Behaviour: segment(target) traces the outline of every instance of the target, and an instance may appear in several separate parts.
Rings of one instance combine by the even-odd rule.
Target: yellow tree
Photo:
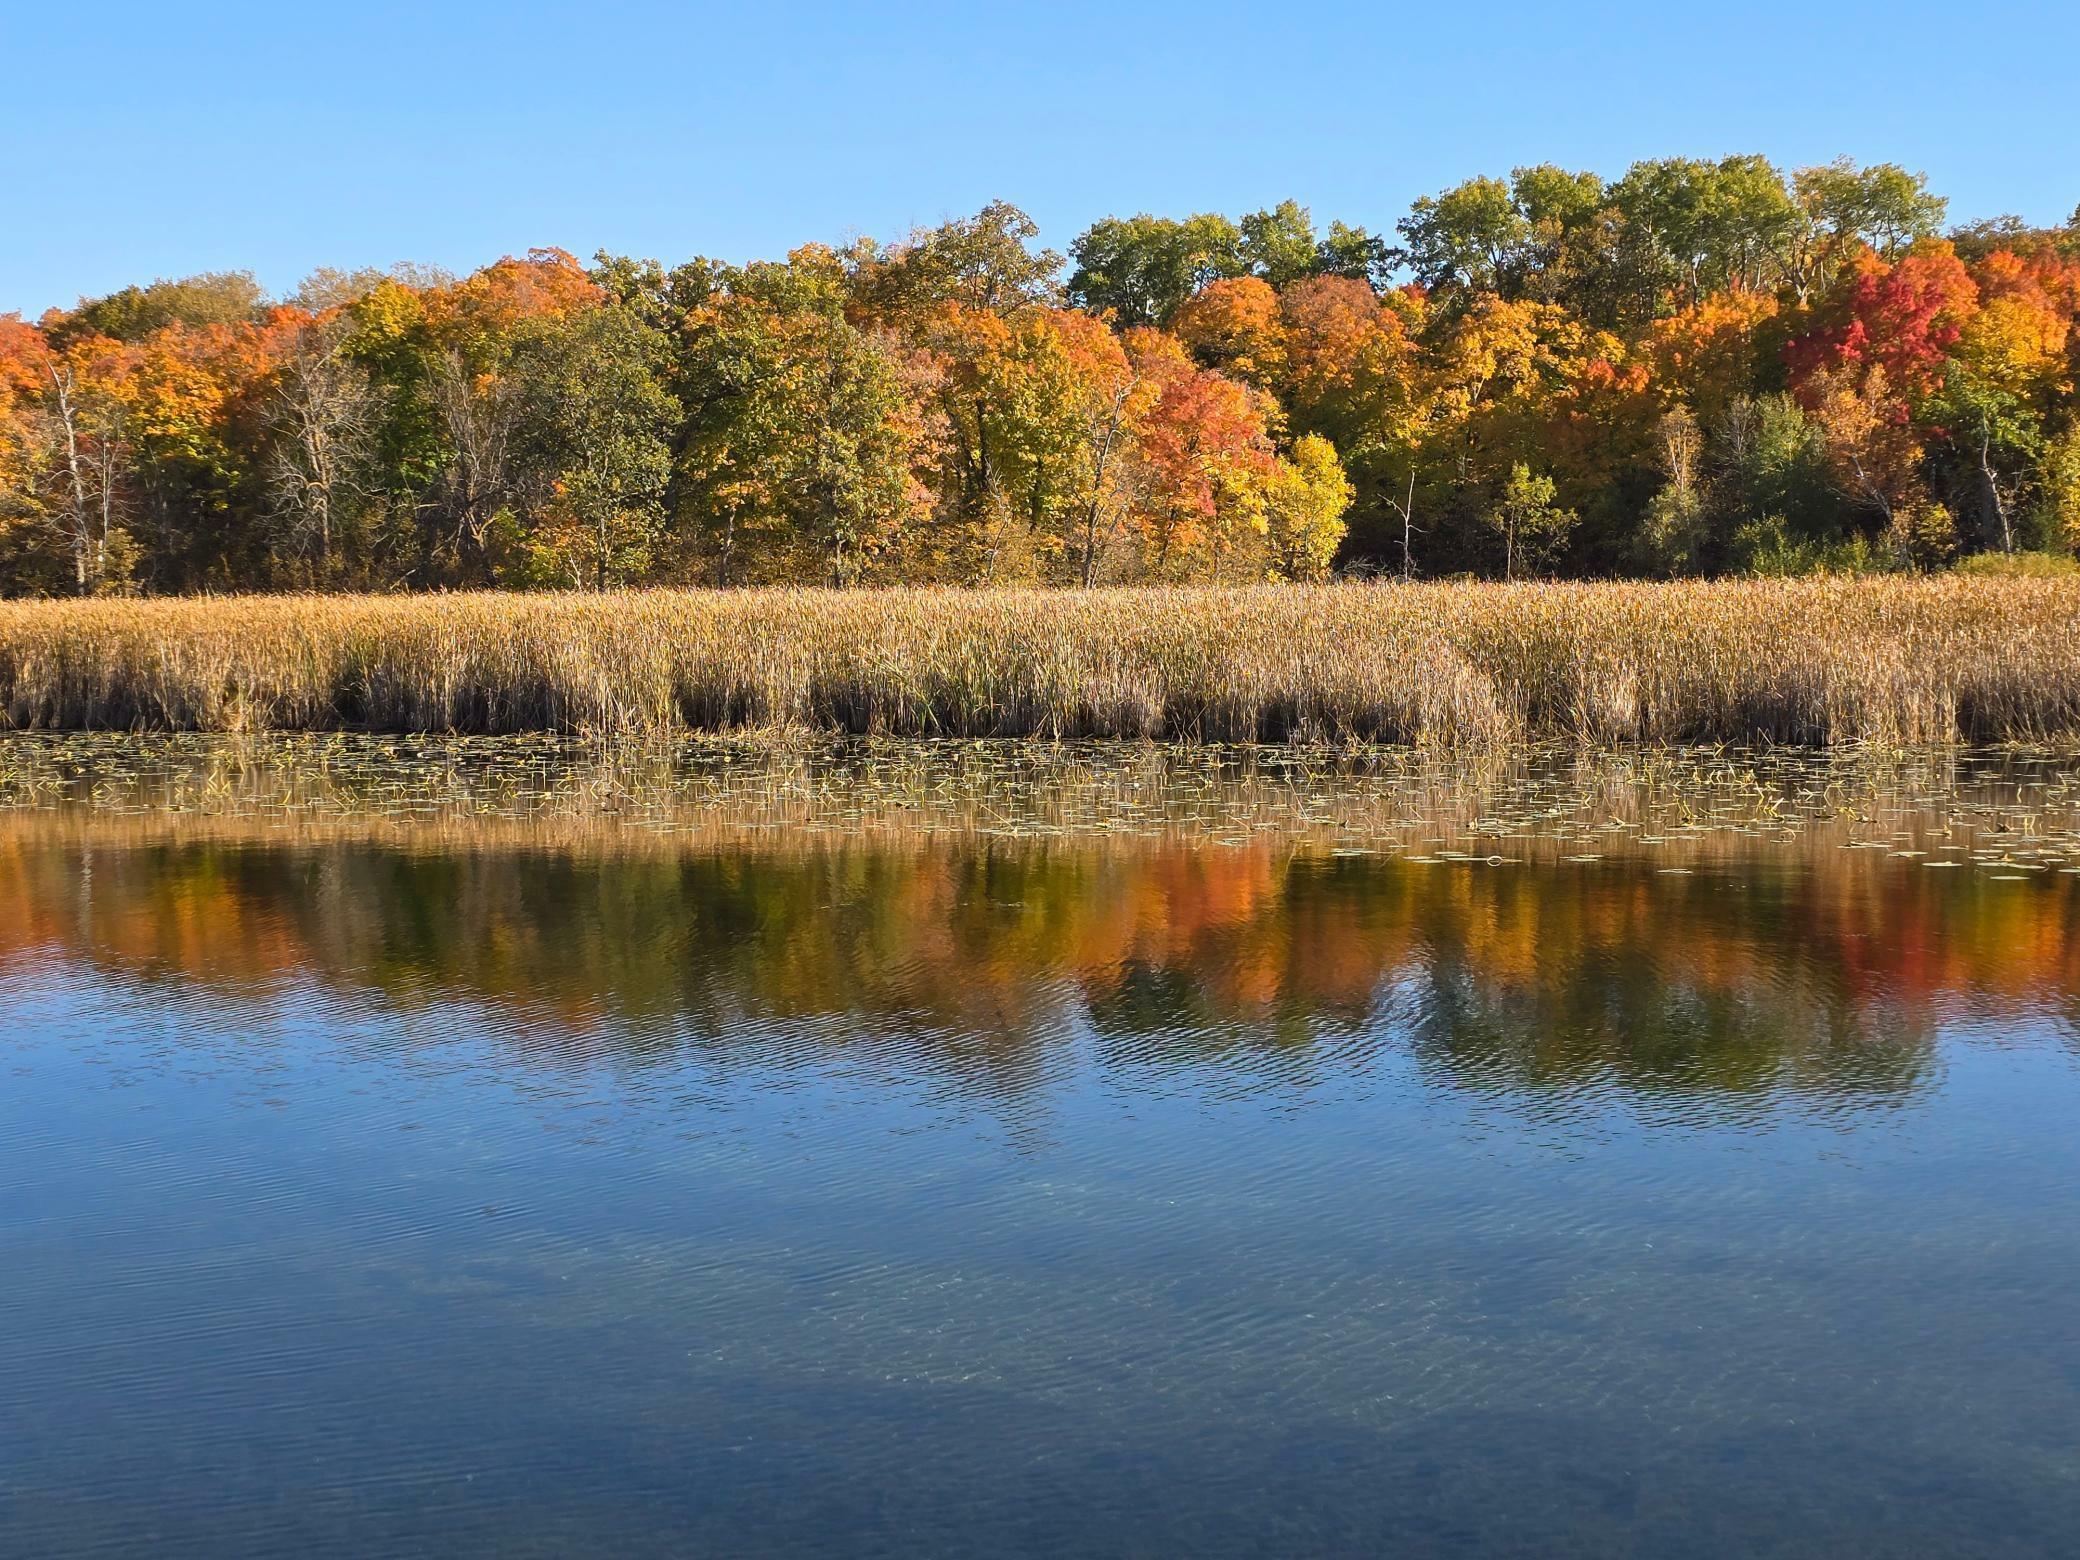
[[[1318,435],[1308,434],[1297,440],[1290,458],[1277,460],[1267,474],[1264,491],[1264,509],[1273,569],[1286,579],[1313,580],[1324,578],[1347,529],[1343,517],[1355,492],[1331,443]]]

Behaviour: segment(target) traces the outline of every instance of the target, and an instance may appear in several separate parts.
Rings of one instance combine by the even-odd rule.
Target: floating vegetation
[[[360,734],[15,734],[0,738],[0,820],[108,834],[351,837],[457,846],[526,843],[633,851],[673,848],[674,841],[884,839],[952,835],[1017,840],[1185,840],[1229,849],[1275,843],[1336,858],[1394,857],[1412,864],[1490,872],[1539,861],[1587,871],[1635,860],[1682,872],[1722,859],[1857,849],[1897,871],[1961,867],[2045,879],[2080,854],[2080,757],[2055,750],[1666,748],[1605,752],[1558,744],[1460,756],[1402,748],[1265,748],[1247,745],[813,738],[787,742],[712,737],[624,744],[554,736],[391,736]]]

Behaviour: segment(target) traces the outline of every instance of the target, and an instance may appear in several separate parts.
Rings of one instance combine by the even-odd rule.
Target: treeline
[[[1785,175],[1761,157],[1641,162],[1615,182],[1547,166],[1472,181],[1418,202],[1389,236],[1335,223],[1322,233],[1294,202],[1242,217],[1105,219],[1058,256],[1008,204],[887,244],[866,240],[741,266],[534,251],[458,279],[435,271],[321,272],[278,301],[241,272],[135,286],[31,322],[0,316],[0,590],[14,595],[248,589],[767,583],[1246,581],[1330,573],[1646,575],[1933,567],[1970,552],[2069,551],[2080,541],[2080,224],[2033,230],[2010,218],[1945,232],[1946,203],[1901,168],[1838,163]]]

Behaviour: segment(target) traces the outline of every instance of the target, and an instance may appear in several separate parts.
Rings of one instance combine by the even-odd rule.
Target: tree
[[[520,407],[516,430],[535,488],[536,521],[525,536],[529,577],[561,579],[602,590],[643,577],[652,563],[664,521],[664,496],[672,465],[671,439],[682,409],[663,385],[664,342],[624,305],[608,304],[534,321],[521,336],[512,368]]]
[[[42,353],[43,405],[34,436],[39,447],[31,457],[31,469],[42,473],[46,497],[39,508],[69,559],[72,590],[82,596],[119,589],[127,583],[134,548],[125,525],[131,507],[125,482],[130,456],[131,427],[120,382],[125,366],[123,348],[104,337],[77,338],[66,351]]]
[[[2031,549],[2070,534],[2080,358],[2080,227],[1999,218],[1954,229],[1920,173],[1841,161],[1784,175],[1760,156],[1640,160],[1613,182],[1548,162],[1472,179],[1417,201],[1398,225],[1398,246],[1286,200],[1243,216],[1106,218],[1077,238],[1071,267],[1004,201],[890,242],[803,246],[780,263],[727,264],[534,250],[458,277],[421,267],[315,272],[280,304],[237,270],[127,287],[31,324],[0,318],[0,590],[229,589],[317,582],[379,586],[687,579],[746,581],[1233,579],[1321,572],[1333,551],[1350,563],[1435,571],[1532,568],[1542,554],[1496,532],[1523,467],[1572,522],[1548,557],[1581,574],[1871,566],[1874,544],[1926,564],[1959,546]]]
[[[559,249],[531,250],[525,261],[507,257],[451,287],[435,291],[399,310],[406,381],[423,395],[428,408],[432,469],[430,514],[441,526],[438,542],[463,577],[479,584],[495,584],[494,531],[513,524],[522,484],[518,435],[529,405],[514,359],[524,334],[547,322],[597,307],[604,297],[573,256]],[[404,302],[379,290],[369,300],[381,313]]]
[[[866,314],[883,323],[918,317],[947,305],[1006,314],[1032,307],[1052,306],[1060,300],[1059,274],[1064,259],[1054,251],[1031,248],[1039,228],[1022,210],[1006,202],[996,200],[972,218],[949,221],[936,228],[913,233],[908,240],[885,249],[866,240],[844,255],[852,274],[853,299]]]
[[[2037,500],[2039,528],[2050,545],[2070,551],[2080,550],[2080,425],[2071,426],[2047,440],[2040,468],[2041,484]]]
[[[1641,528],[1642,550],[1648,562],[1668,573],[1690,573],[1698,567],[1706,544],[1707,503],[1703,468],[1704,438],[1699,422],[1686,406],[1679,405],[1663,415],[1656,427],[1656,456],[1665,483],[1647,504]]]
[[[58,321],[54,333],[60,342],[97,335],[124,342],[136,342],[172,324],[200,327],[254,322],[264,313],[268,298],[249,271],[202,273],[177,280],[160,279],[144,287],[132,286],[95,300],[83,300],[71,314]]]
[[[1346,530],[1343,519],[1354,493],[1332,444],[1315,434],[1297,439],[1290,460],[1279,460],[1266,481],[1265,512],[1273,567],[1282,578],[1312,581],[1324,577]]]
[[[1906,519],[1926,496],[1919,471],[1926,452],[1891,388],[1885,365],[1873,364],[1861,371],[1849,364],[1823,371],[1808,381],[1805,394],[1811,416],[1833,468],[1839,493],[1851,502],[1867,505],[1897,537]]]
[[[1181,222],[1142,214],[1128,219],[1108,218],[1093,225],[1071,247],[1075,267],[1068,284],[1070,299],[1089,312],[1110,316],[1119,329],[1166,324],[1185,301],[1207,284],[1219,278],[1241,276],[1248,270],[1239,229],[1224,217],[1204,213]]]
[[[1717,422],[1735,400],[1752,393],[1780,337],[1780,307],[1774,295],[1742,290],[1715,294],[1654,321],[1640,344],[1641,354],[1649,364],[1654,388],[1665,401],[1689,406],[1704,422]]]
[[[922,502],[911,464],[924,435],[902,371],[886,344],[844,319],[842,287],[825,251],[800,251],[785,265],[762,264],[722,274],[716,293],[687,319],[685,395],[687,420],[677,513],[695,539],[695,560],[716,583],[812,576],[837,584],[858,581],[898,546]]]
[[[336,535],[354,507],[371,494],[377,395],[366,367],[348,353],[349,326],[342,316],[300,326],[275,370],[266,413],[274,431],[264,472],[271,511],[281,527],[282,550],[296,556],[313,554],[320,578],[333,574]]]
[[[1252,272],[1277,290],[1316,272],[1320,259],[1311,216],[1305,208],[1288,199],[1274,208],[1250,213],[1241,219],[1240,255]]]
[[[1853,262],[1842,283],[1819,311],[1816,326],[1787,345],[1783,353],[1797,389],[1818,373],[1844,368],[1882,367],[1889,386],[1909,410],[1912,399],[1932,393],[1944,378],[1944,366],[1978,307],[1978,288],[1960,261],[1946,246],[1935,244],[1890,264],[1866,252]]]
[[[1610,202],[1621,222],[1618,257],[1634,318],[1650,320],[1671,305],[1695,305],[1711,293],[1731,288],[1767,289],[1784,273],[1799,215],[1781,174],[1761,156],[1733,156],[1714,162],[1677,158],[1638,162],[1609,191]]]
[[[1503,543],[1505,579],[1514,579],[1518,565],[1531,569],[1543,568],[1564,546],[1578,519],[1574,512],[1555,505],[1556,485],[1550,477],[1533,473],[1525,463],[1515,463],[1498,500],[1488,512],[1488,526]]]
[[[1796,540],[1821,544],[1839,540],[1843,512],[1834,472],[1821,431],[1791,396],[1780,393],[1761,397],[1737,396],[1708,427],[1706,457],[1725,516],[1735,523],[1768,520],[1796,531]]]
[[[1928,399],[1926,415],[1934,425],[1934,442],[1950,451],[1952,465],[1951,491],[1954,505],[1979,511],[1981,540],[2010,553],[2017,545],[2017,523],[2044,452],[2044,429],[2072,388],[2073,376],[2066,356],[2071,326],[2055,300],[2029,268],[2011,254],[1999,252],[1978,266],[1981,305],[1964,319],[1954,346],[1942,365],[1942,384]]]
[[[1405,256],[1419,283],[1430,290],[1462,290],[1514,296],[1523,249],[1531,235],[1530,224],[1516,206],[1509,184],[1493,177],[1477,177],[1433,197],[1420,197],[1413,203],[1410,214],[1396,225],[1405,243]]]
[[[1819,237],[1838,249],[1852,242],[1868,247],[1882,258],[1891,259],[1940,232],[1948,201],[1927,191],[1926,176],[1889,163],[1860,168],[1844,156],[1828,164],[1798,170],[1792,182],[1797,205]]]
[[[1354,227],[1333,220],[1327,233],[1318,244],[1313,274],[1366,282],[1376,289],[1387,285],[1395,265],[1395,256],[1387,241],[1361,227]]]
[[[967,310],[950,314],[931,342],[940,367],[940,409],[949,457],[941,530],[958,573],[985,578],[1064,577],[1092,581],[1124,525],[1127,454],[1142,416],[1157,391],[1146,383],[1107,324],[1083,314],[1050,309],[1008,321]]]
[[[1940,400],[1947,438],[1972,467],[1986,520],[1986,541],[2009,554],[2016,549],[2015,519],[2030,466],[2042,452],[2042,430],[2032,408],[1997,382],[1960,363],[1951,363]]]
[[[1172,331],[1202,365],[1266,388],[1278,387],[1288,365],[1280,296],[1266,280],[1254,276],[1214,280],[1198,292],[1175,313]]]
[[[1262,494],[1274,457],[1267,417],[1268,397],[1193,364],[1174,339],[1149,330],[1132,333],[1126,345],[1137,372],[1155,387],[1154,397],[1139,425],[1135,446],[1135,505],[1129,518],[1141,544],[1140,572],[1151,579],[1261,577],[1263,541],[1268,527]]]

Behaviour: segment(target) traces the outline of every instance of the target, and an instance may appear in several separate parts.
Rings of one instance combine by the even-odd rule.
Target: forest
[[[1540,165],[1447,188],[1379,230],[1316,221],[1295,201],[1240,216],[1107,217],[1056,253],[1009,203],[894,240],[804,245],[780,261],[679,263],[540,248],[460,277],[423,267],[316,273],[279,299],[242,271],[149,282],[31,320],[0,315],[0,594],[46,596],[289,590],[616,589],[642,585],[1192,584],[1372,577],[1618,578],[1926,571],[1985,554],[2030,555],[2012,567],[2065,568],[2080,538],[2080,220],[2040,229],[2010,217],[1958,226],[1921,174],[1843,160],[1787,173],[1758,156],[1641,161],[1616,179]]]

